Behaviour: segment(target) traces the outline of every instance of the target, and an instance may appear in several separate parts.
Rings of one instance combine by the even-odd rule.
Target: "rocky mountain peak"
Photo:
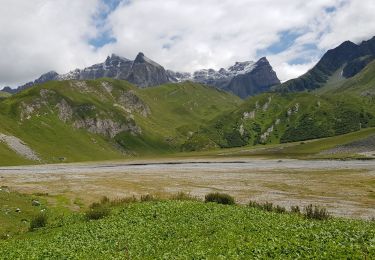
[[[139,52],[136,57],[134,61],[136,63],[140,63],[145,62],[145,56],[143,52]]]
[[[157,67],[164,70],[163,66],[162,66],[156,62],[145,56],[143,52],[139,52],[134,61],[134,64],[138,64],[147,63],[151,65],[152,66]]]
[[[229,69],[235,70],[237,73],[231,80],[225,89],[243,98],[265,92],[269,91],[272,87],[281,83],[272,67],[266,58],[267,57],[263,57],[256,62],[247,62],[237,63]]]
[[[126,80],[140,87],[148,87],[155,86],[170,82],[176,82],[191,81],[208,85],[221,89],[225,89],[238,95],[237,91],[232,91],[230,83],[236,78],[240,76],[246,75],[251,78],[254,70],[262,65],[267,64],[267,69],[261,72],[258,70],[257,75],[262,74],[264,81],[257,80],[253,85],[261,84],[262,89],[266,85],[274,84],[278,80],[273,71],[266,58],[264,57],[257,62],[250,61],[238,62],[226,69],[222,68],[218,71],[212,68],[199,70],[192,73],[167,71],[161,65],[147,57],[143,52],[139,52],[133,61],[115,54],[108,56],[104,62],[96,64],[86,68],[73,70],[68,73],[60,75],[53,71],[44,74],[38,79],[33,82],[28,83],[16,90],[16,92],[40,83],[52,80],[85,80],[96,79],[105,77]],[[245,88],[247,87],[240,84],[250,84],[241,80],[236,83],[236,89]],[[245,97],[251,92],[245,91],[240,96]],[[273,79],[268,83],[267,79]],[[256,91],[250,91],[255,93]]]
[[[110,55],[112,56],[108,56],[104,63],[107,66],[120,66],[121,64],[131,62],[129,59],[119,56],[115,54]]]
[[[127,80],[141,87],[147,87],[159,85],[170,82],[168,74],[164,68],[164,67],[152,60],[145,56],[141,51],[136,57],[131,67]]]
[[[269,62],[267,58],[265,57],[260,58],[257,62],[258,64],[261,63],[268,63],[269,65]]]

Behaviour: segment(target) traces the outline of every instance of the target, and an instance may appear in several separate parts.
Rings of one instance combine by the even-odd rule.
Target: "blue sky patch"
[[[97,29],[98,29],[99,33],[96,38],[89,39],[88,43],[96,48],[100,48],[107,44],[114,43],[117,41],[112,35],[111,29],[105,28],[108,17],[120,4],[126,4],[130,3],[130,0],[101,0],[102,4],[103,4],[104,8],[100,9],[98,13],[93,17],[93,20]]]
[[[333,13],[338,9],[334,6],[330,7],[325,8],[325,12],[328,13]]]
[[[296,39],[302,35],[302,33],[288,30],[289,31],[284,31],[280,33],[279,34],[279,40],[268,47],[264,49],[257,52],[258,56],[264,56],[276,54],[280,53],[286,50],[291,47],[294,43]]]

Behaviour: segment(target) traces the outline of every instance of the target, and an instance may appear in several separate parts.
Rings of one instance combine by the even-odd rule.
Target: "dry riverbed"
[[[48,193],[48,198],[57,203],[63,203],[72,208],[81,206],[97,200],[103,195],[113,198],[135,195],[152,194],[164,196],[182,191],[201,197],[212,191],[226,192],[234,196],[241,203],[247,203],[250,199],[263,202],[267,201],[284,206],[298,205],[303,206],[311,203],[325,206],[334,214],[339,216],[369,219],[375,217],[375,161],[316,161],[288,160],[232,159],[228,158],[224,160],[192,160],[112,162],[77,164],[40,165],[32,166],[0,167],[0,186],[7,186],[16,191],[27,193]]]

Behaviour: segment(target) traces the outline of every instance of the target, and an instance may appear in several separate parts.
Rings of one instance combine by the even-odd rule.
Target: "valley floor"
[[[318,160],[274,160],[235,158],[222,158],[220,159],[205,159],[143,160],[124,162],[81,163],[69,164],[0,167],[0,183],[22,193],[36,194],[47,194],[46,199],[53,203],[59,203],[67,207],[78,210],[82,203],[87,205],[103,196],[114,198],[135,195],[153,194],[161,196],[165,196],[182,191],[198,197],[202,197],[211,191],[218,191],[231,194],[241,203],[246,203],[250,200],[262,202],[269,202],[288,207],[295,205],[304,206],[311,203],[327,207],[330,212],[337,216],[370,219],[375,217],[375,161],[362,161],[358,160],[346,161]]]

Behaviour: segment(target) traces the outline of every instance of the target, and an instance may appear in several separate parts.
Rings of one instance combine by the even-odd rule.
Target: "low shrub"
[[[107,204],[111,201],[110,200],[107,196],[103,196],[100,201],[101,204]]]
[[[132,203],[138,202],[137,198],[134,196],[131,197],[117,198],[113,200],[110,201],[110,205],[113,206],[119,206],[127,204]]]
[[[29,231],[34,231],[36,229],[44,227],[47,225],[48,219],[47,214],[45,212],[41,212],[31,220],[30,225]]]
[[[178,194],[172,195],[170,199],[174,200],[185,201],[199,201],[200,199],[189,194],[184,192],[179,192],[177,193]]]
[[[108,197],[104,197],[99,201],[101,202],[95,202],[91,204],[88,210],[87,212],[86,210],[85,216],[87,220],[96,220],[101,219],[109,215],[110,213],[110,201]]]
[[[277,213],[286,213],[286,208],[278,205],[275,207],[274,206],[274,211]]]
[[[259,209],[270,212],[283,213],[287,212],[286,211],[286,208],[278,205],[274,206],[273,203],[267,202],[263,203],[259,203],[254,201],[250,201],[248,205],[250,207],[256,208]]]
[[[100,206],[95,205],[94,207],[90,207],[90,208],[87,212],[86,210],[85,216],[87,220],[96,220],[101,219],[109,215],[110,213],[110,208],[107,206],[101,205],[99,204]]]
[[[300,208],[297,204],[296,206],[291,206],[291,212],[293,213],[300,214],[301,212]]]
[[[141,202],[155,201],[158,199],[154,196],[149,194],[145,195],[142,195],[140,199]]]
[[[263,205],[263,209],[266,211],[272,212],[274,208],[273,205],[273,203],[267,202],[266,201]]]
[[[219,193],[215,192],[217,193],[210,193],[205,196],[205,202],[214,202],[219,204],[230,205],[234,205],[235,203],[235,201],[233,197],[228,194],[223,193]]]
[[[324,220],[330,218],[330,215],[327,209],[317,206],[315,205],[314,207],[311,203],[310,205],[306,206],[304,210],[304,216],[309,219]]]
[[[259,203],[254,201],[249,201],[248,206],[254,208],[262,209],[262,204]]]

